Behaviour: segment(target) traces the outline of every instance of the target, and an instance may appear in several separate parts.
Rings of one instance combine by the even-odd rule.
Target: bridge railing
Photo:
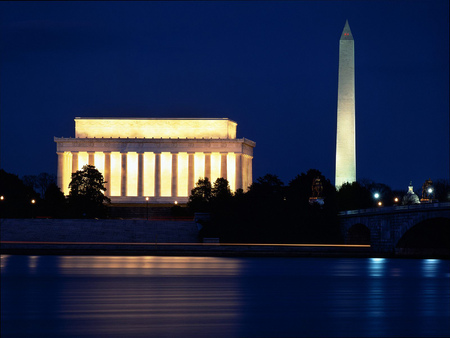
[[[383,207],[364,209],[354,210],[342,211],[338,213],[339,216],[352,215],[364,214],[373,213],[391,213],[399,211],[403,212],[406,211],[428,210],[431,209],[435,210],[442,209],[450,209],[450,202],[444,202],[440,203],[428,203],[412,205],[397,206],[387,207]]]

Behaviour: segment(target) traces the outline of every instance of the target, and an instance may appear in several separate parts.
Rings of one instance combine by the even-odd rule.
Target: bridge
[[[450,232],[450,203],[428,203],[415,205],[386,207],[367,209],[345,211],[339,213],[342,233],[345,239],[346,244],[371,244],[372,250],[376,252],[393,253],[400,247],[404,247],[409,235],[414,232],[416,236],[424,239],[435,236],[441,236],[448,237]],[[442,243],[448,242],[449,238],[441,238],[440,243],[437,244],[438,249],[450,251],[450,248],[442,248]]]

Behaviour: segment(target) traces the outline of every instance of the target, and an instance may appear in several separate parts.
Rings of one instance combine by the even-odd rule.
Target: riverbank
[[[127,256],[200,256],[223,257],[359,257],[363,258],[372,257],[425,258],[450,258],[449,250],[409,249],[399,249],[391,253],[375,253],[369,245],[281,244],[229,243],[199,243],[197,225],[192,221],[101,220],[36,220],[26,219],[20,220],[2,219],[0,228],[1,232],[0,253],[14,255],[72,255]]]
[[[369,246],[322,245],[308,244],[281,244],[205,243],[113,243],[104,242],[102,243],[84,242],[24,242],[2,241],[0,251],[3,254],[36,255],[97,255],[120,256],[200,256],[223,257],[373,257]]]

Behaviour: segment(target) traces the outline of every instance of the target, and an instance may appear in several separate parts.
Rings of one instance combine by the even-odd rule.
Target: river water
[[[450,336],[450,260],[418,260],[369,258],[256,258],[56,256],[13,256],[2,255],[1,260],[1,337],[220,337],[377,336]]]

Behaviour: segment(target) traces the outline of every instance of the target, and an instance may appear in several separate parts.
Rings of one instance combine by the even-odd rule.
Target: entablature
[[[256,144],[255,142],[244,138],[240,139],[179,139],[131,138],[61,138],[55,137],[54,140],[57,144],[57,152],[72,151],[124,152],[184,152],[203,152],[207,153],[212,152],[227,152],[242,153],[253,157],[253,149]]]

